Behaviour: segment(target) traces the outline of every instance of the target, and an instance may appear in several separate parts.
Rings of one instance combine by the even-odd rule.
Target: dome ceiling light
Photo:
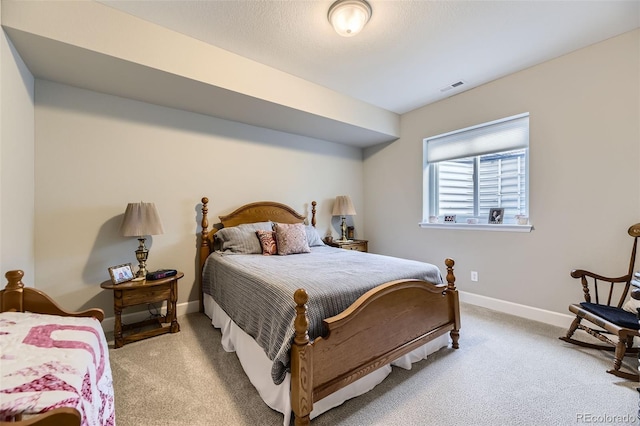
[[[338,34],[345,37],[350,37],[359,33],[370,19],[372,14],[372,9],[368,2],[364,0],[338,0],[331,5],[328,12],[328,19]]]

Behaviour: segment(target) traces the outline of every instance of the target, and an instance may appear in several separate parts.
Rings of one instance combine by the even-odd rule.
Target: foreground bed
[[[453,260],[446,259],[447,284],[443,284],[437,267],[419,262],[396,259],[409,269],[427,267],[427,272],[416,269],[417,276],[430,276],[430,280],[408,278],[412,274],[400,274],[401,279],[384,280],[372,286],[370,276],[385,276],[386,264],[379,273],[363,273],[350,269],[342,274],[344,278],[315,282],[315,276],[341,277],[331,268],[335,261],[321,263],[326,269],[324,273],[304,274],[305,262],[317,264],[323,256],[350,256],[347,260],[351,266],[369,261],[372,267],[393,258],[326,247],[313,247],[297,258],[293,256],[227,255],[215,252],[217,227],[209,232],[208,213],[208,200],[205,196],[202,200],[202,222],[200,258],[203,275],[201,282],[202,309],[211,304],[214,310],[206,309],[216,325],[224,329],[240,324],[258,343],[263,339],[261,327],[251,331],[253,308],[249,308],[250,295],[256,295],[262,305],[275,305],[291,285],[285,282],[297,282],[299,287],[290,290],[282,307],[267,313],[267,319],[282,316],[284,323],[289,325],[289,334],[283,332],[281,346],[261,346],[273,363],[272,374],[275,384],[281,379],[281,369],[290,371],[290,393],[290,408],[295,414],[297,424],[309,424],[315,404],[328,400],[347,389],[360,387],[356,392],[329,404],[329,408],[338,404],[344,399],[370,389],[371,385],[361,385],[362,381],[380,374],[392,361],[406,358],[417,352],[423,352],[419,359],[435,347],[428,342],[439,342],[435,349],[439,348],[449,332],[454,349],[458,347],[460,321],[458,295],[454,285]],[[222,229],[260,223],[302,224],[306,218],[287,206],[271,202],[260,202],[243,206],[227,216],[220,216]],[[318,301],[322,289],[330,284],[351,289],[349,295],[341,294],[328,302]],[[218,309],[222,294],[233,291],[243,292],[234,298],[243,300],[242,306],[225,305],[223,309]],[[234,284],[222,290],[218,289],[219,275],[230,277]],[[315,227],[315,202],[313,202],[311,223]],[[334,311],[318,319],[319,313],[329,313],[327,306],[334,306]],[[238,349],[238,355],[246,370],[252,362],[244,362]],[[369,281],[363,288],[358,282],[365,278]],[[287,424],[288,413],[280,408]],[[224,315],[236,309],[240,314]],[[278,273],[277,265],[288,273]],[[256,386],[263,397],[271,392],[263,392]],[[258,287],[249,287],[253,279]],[[263,290],[271,296],[260,295]],[[275,339],[271,333],[266,340]],[[210,271],[212,262],[217,265]],[[348,299],[350,304],[341,306]],[[226,338],[223,330],[223,345]]]
[[[78,312],[66,312],[44,293],[36,289],[24,287],[21,279],[24,272],[18,270],[5,273],[8,283],[0,293],[0,347],[2,355],[0,373],[0,424],[20,426],[36,425],[40,426],[103,425],[115,425],[114,397],[107,342],[100,324],[104,317],[103,310],[95,309]]]

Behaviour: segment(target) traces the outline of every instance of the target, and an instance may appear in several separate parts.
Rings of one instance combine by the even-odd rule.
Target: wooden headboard
[[[227,215],[219,217],[222,227],[227,227],[236,226],[242,224],[269,221],[283,223],[306,223],[307,217],[298,213],[292,208],[288,206],[277,202],[267,201],[261,201],[244,205]],[[199,247],[199,267],[198,272],[199,280],[199,290],[200,312],[204,312],[202,293],[202,272],[206,259],[214,249],[214,235],[221,227],[214,227],[209,231],[208,208],[209,199],[203,196],[202,201],[201,239]],[[312,210],[311,225],[316,227],[316,201],[311,202]]]

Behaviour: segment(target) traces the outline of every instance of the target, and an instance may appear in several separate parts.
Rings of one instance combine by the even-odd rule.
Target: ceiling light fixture
[[[338,34],[345,37],[350,37],[359,33],[370,19],[372,14],[372,9],[368,2],[364,0],[338,0],[331,5],[328,12],[328,19]]]

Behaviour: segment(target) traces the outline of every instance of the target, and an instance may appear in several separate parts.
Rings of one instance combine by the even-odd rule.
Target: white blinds
[[[426,163],[433,163],[447,160],[463,158],[525,148],[529,147],[529,114],[525,113],[507,118],[424,139],[426,143]]]
[[[492,155],[480,157],[479,168],[479,214],[483,216],[488,215],[490,209],[497,206],[505,208],[505,216],[511,217],[512,215],[521,214],[527,212],[526,197],[526,163],[524,150],[520,150],[500,155]]]
[[[437,184],[437,203],[430,212],[430,215],[439,215],[456,214],[462,217],[471,217],[475,216],[486,217],[489,213],[490,208],[499,207],[505,208],[505,215],[511,217],[528,211],[526,191],[526,158],[525,149],[498,154],[491,154],[478,157],[477,160],[467,158],[463,159],[442,161],[435,165],[435,180]],[[477,166],[477,177],[475,172]]]

